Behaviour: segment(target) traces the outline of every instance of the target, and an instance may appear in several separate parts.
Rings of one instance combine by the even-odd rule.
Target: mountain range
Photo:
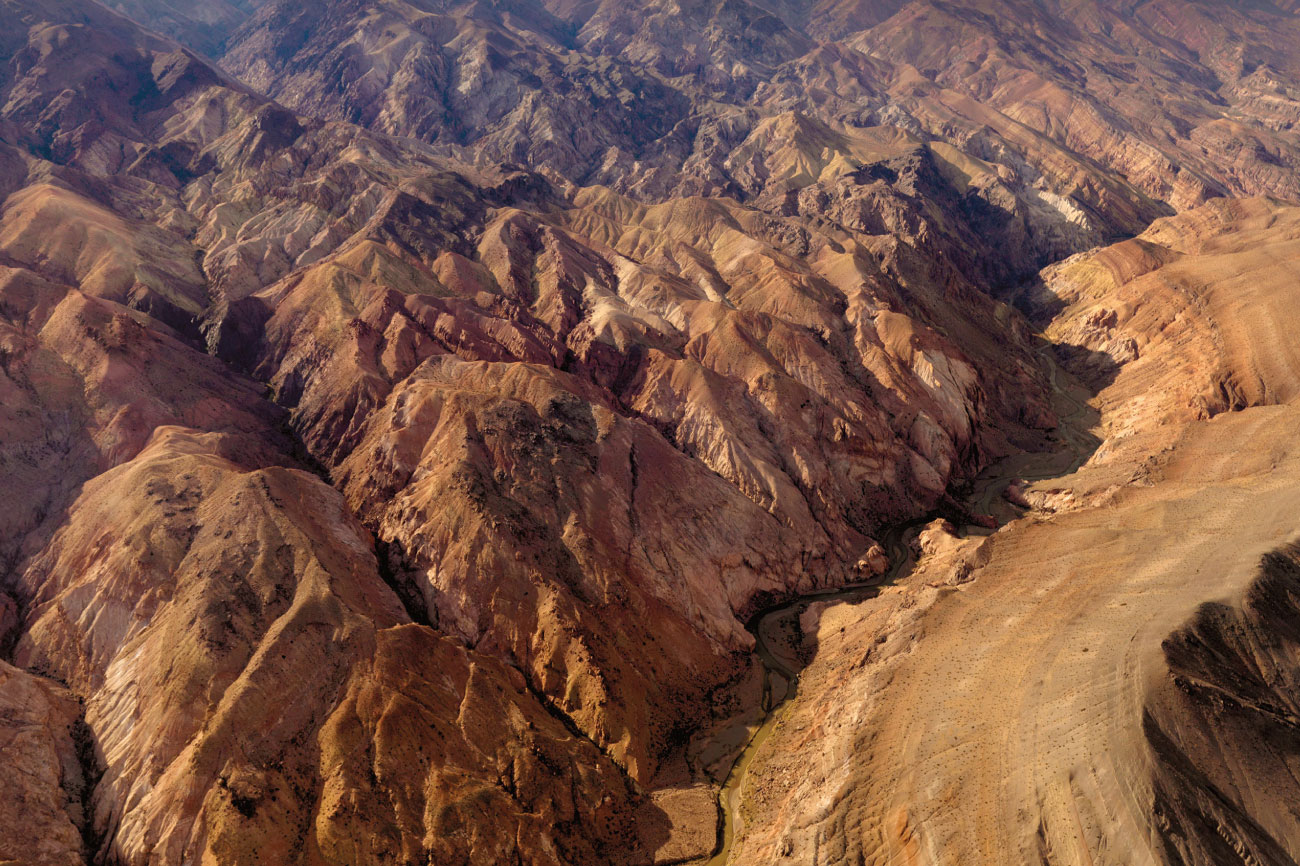
[[[51,864],[1117,863],[1288,864],[1300,859],[1300,558],[1293,515],[1300,498],[1300,349],[1300,2],[1184,0],[468,0],[0,0],[0,637],[0,758],[13,787],[0,802],[0,862]]]

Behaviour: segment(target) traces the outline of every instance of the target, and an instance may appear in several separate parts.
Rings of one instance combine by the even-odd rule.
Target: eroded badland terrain
[[[0,0],[0,864],[191,864],[1291,864],[1300,858],[1300,3],[1175,0],[665,0],[329,0]]]

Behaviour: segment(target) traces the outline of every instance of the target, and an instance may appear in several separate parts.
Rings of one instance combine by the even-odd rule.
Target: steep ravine
[[[1079,382],[1060,369],[1050,342],[1039,353],[1051,384],[1060,419],[1056,449],[1044,452],[1015,454],[994,463],[979,474],[960,501],[936,509],[920,517],[891,527],[881,541],[890,561],[885,573],[870,581],[802,594],[765,607],[752,616],[746,627],[755,637],[755,653],[762,666],[761,719],[728,769],[718,795],[718,838],[708,866],[724,866],[729,861],[744,798],[747,775],[755,756],[779,723],[783,708],[796,697],[804,652],[798,617],[814,601],[826,606],[842,603],[861,603],[895,582],[915,564],[914,540],[919,529],[937,521],[955,521],[960,535],[984,535],[1022,511],[1002,498],[1009,485],[1016,481],[1031,482],[1066,476],[1077,470],[1094,452],[1098,441],[1087,431],[1087,391]]]
[[[961,538],[937,525],[923,531],[916,567],[859,603],[812,602],[798,620],[811,659],[800,672],[797,699],[787,704],[744,775],[740,833],[732,843],[730,862],[849,866],[862,863],[986,864],[1285,864],[1300,857],[1295,733],[1297,697],[1295,515],[1300,509],[1299,358],[1285,328],[1295,317],[1296,208],[1275,201],[1223,201],[1156,224],[1139,238],[1080,256],[1044,272],[1044,298],[1055,311],[1047,334],[1072,350],[1062,355],[1097,391],[1084,418],[1101,441],[1087,464],[1061,478],[1012,488],[1011,496],[1034,509],[982,539]],[[1238,385],[1239,400],[1224,398],[1220,384]]]

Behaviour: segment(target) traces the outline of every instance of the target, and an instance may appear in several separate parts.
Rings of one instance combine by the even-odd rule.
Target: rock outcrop
[[[86,775],[82,749],[88,746],[78,701],[67,690],[50,681],[0,661],[0,758],[13,784],[0,810],[0,855],[8,861],[45,866],[82,866],[85,862],[82,829],[85,825],[85,799],[94,780]]]

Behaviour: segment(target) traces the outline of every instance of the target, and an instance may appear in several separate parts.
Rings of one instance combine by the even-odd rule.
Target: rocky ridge
[[[26,493],[0,504],[4,667],[8,761],[39,770],[1,819],[0,857],[55,863],[290,862],[642,862],[707,854],[692,834],[714,779],[693,777],[686,759],[694,733],[735,713],[755,669],[745,619],[768,600],[879,574],[883,530],[933,508],[1000,455],[1047,446],[1059,421],[1031,321],[997,296],[1041,267],[1224,191],[1290,194],[1285,52],[1234,77],[1194,30],[1171,42],[1146,24],[1100,44],[1094,75],[1081,85],[1063,58],[1111,20],[1074,6],[1053,50],[1002,51],[988,69],[1001,83],[972,88],[959,56],[923,57],[891,27],[948,28],[949,7],[752,5],[334,4],[122,4],[120,9],[220,57],[219,66],[95,3],[4,1],[0,114],[0,342],[4,477]],[[1044,275],[1047,291],[1080,311],[1048,334],[1081,347],[1076,366],[1149,357],[1144,321],[1113,300],[1083,311],[1072,259]],[[1179,379],[1160,394],[1195,414],[1284,399],[1289,367],[1254,382],[1229,331],[1194,322],[1170,352],[1228,341],[1218,393]],[[1275,204],[1213,205],[1160,222],[1135,243],[1151,271],[1187,253],[1174,239],[1239,206],[1265,229],[1287,212]],[[1144,127],[1130,123],[1196,63],[1221,76]],[[1034,75],[1071,93],[1043,109],[1067,124],[1035,123],[1023,95]],[[1261,146],[1223,158],[1223,97]],[[1125,95],[1082,128],[1079,90],[1103,92],[1096,75]],[[1222,21],[1259,45],[1284,45],[1259,12]],[[1108,53],[1143,58],[1142,75],[1116,70]],[[1192,294],[1189,310],[1229,301]],[[1194,159],[1189,141],[1220,142]]]

